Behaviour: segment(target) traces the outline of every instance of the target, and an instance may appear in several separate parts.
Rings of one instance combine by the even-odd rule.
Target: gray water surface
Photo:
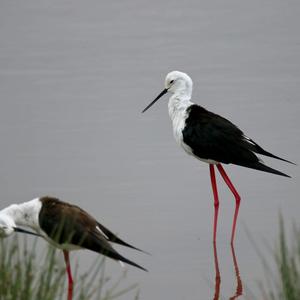
[[[140,299],[213,299],[215,274],[212,240],[213,200],[207,165],[187,156],[175,143],[167,110],[167,95],[144,115],[140,111],[162,90],[165,74],[174,69],[188,72],[194,81],[193,101],[230,119],[262,146],[275,154],[299,163],[300,67],[300,3],[296,1],[173,1],[26,1],[2,1],[0,5],[0,127],[1,153],[0,157],[1,207],[48,194],[79,205],[91,213],[101,222],[129,242],[150,252],[152,257],[117,247],[124,255],[149,269],[149,274],[130,268],[123,286],[138,282],[140,289]],[[291,175],[292,180],[235,166],[225,167],[242,196],[235,248],[244,294],[240,299],[254,299],[253,294],[260,295],[257,282],[265,278],[261,263],[245,230],[249,230],[254,241],[267,257],[271,256],[264,244],[273,245],[278,233],[278,215],[281,210],[289,227],[292,220],[298,222],[300,209],[299,188],[299,167],[266,158],[265,163]],[[221,299],[226,299],[235,294],[237,282],[229,243],[234,206],[234,200],[224,183],[219,180],[220,206],[217,250],[221,275]],[[97,256],[86,250],[72,255],[83,270]],[[107,274],[115,281],[122,273],[119,264],[107,260]],[[128,294],[121,299],[133,299],[133,294]]]

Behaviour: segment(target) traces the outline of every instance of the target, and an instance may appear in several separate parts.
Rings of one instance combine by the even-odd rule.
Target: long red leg
[[[218,217],[219,203],[217,187],[215,174],[214,165],[209,163],[211,182],[213,192],[214,200],[214,215],[213,234],[213,241],[215,244],[216,240],[217,225]]]
[[[68,277],[68,300],[72,300],[73,288],[73,279],[72,277],[70,264],[69,257],[69,252],[65,250],[63,250],[64,257],[66,266],[66,269]]]
[[[225,171],[221,164],[217,164],[217,167],[219,171],[225,182],[233,194],[235,198],[236,203],[234,216],[232,228],[231,243],[232,245],[234,241],[234,240],[236,224],[238,215],[241,197],[240,196],[235,188],[232,183]]]
[[[213,243],[214,256],[215,270],[215,292],[213,300],[219,300],[220,291],[221,281],[221,277],[219,268],[218,259],[216,244],[217,243]]]

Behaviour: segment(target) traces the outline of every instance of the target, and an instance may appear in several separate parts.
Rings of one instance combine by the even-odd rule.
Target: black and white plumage
[[[139,251],[143,251],[123,241],[89,214],[78,206],[65,202],[53,197],[45,197],[37,198],[30,201],[19,204],[14,204],[7,207],[0,211],[0,237],[5,237],[10,235],[14,232],[21,232],[36,235],[45,239],[51,244],[59,249],[63,250],[68,274],[69,285],[68,300],[72,299],[73,282],[69,260],[69,251],[81,249],[87,249],[104,255],[115,260],[131,265],[145,271],[148,271],[141,266],[119,254],[111,245],[111,243],[119,244]],[[22,228],[22,226],[31,228],[34,232],[28,231]]]
[[[173,126],[173,131],[174,137],[178,144],[189,154],[200,160],[208,163],[210,167],[210,172],[214,198],[215,211],[213,240],[216,241],[216,232],[219,202],[215,176],[214,166],[216,166],[224,180],[234,195],[236,200],[236,206],[232,231],[231,241],[233,244],[236,223],[239,207],[240,197],[223,168],[221,164],[233,164],[266,172],[287,177],[289,176],[279,171],[267,166],[258,158],[256,154],[260,154],[291,163],[293,163],[289,161],[274,155],[266,151],[251,139],[246,136],[238,127],[228,120],[192,102],[191,101],[193,83],[191,79],[187,74],[178,71],[174,71],[167,74],[165,81],[165,89],[142,111],[144,112],[150,108],[158,99],[168,92],[172,94],[168,103],[168,110]]]
[[[193,155],[202,160],[212,161],[227,164],[234,164],[275,174],[289,177],[291,177],[283,173],[267,166],[255,155],[260,154],[291,163],[288,161],[272,154],[266,151],[251,139],[244,135],[244,133],[236,126],[225,118],[213,113],[198,105],[192,104],[187,109],[187,117],[184,124],[186,125],[182,131],[182,138],[184,143],[191,148]]]

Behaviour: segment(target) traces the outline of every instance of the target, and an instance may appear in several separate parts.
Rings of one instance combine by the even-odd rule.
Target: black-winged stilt
[[[228,164],[234,164],[287,177],[289,176],[279,171],[266,166],[255,154],[259,154],[278,159],[286,162],[293,163],[267,152],[251,139],[246,136],[240,129],[228,120],[216,114],[211,112],[200,106],[191,102],[193,82],[187,74],[177,71],[173,71],[167,74],[165,81],[165,88],[142,112],[147,110],[160,98],[169,91],[172,95],[169,100],[168,105],[169,115],[173,124],[173,132],[175,139],[184,150],[189,154],[209,164],[211,182],[213,191],[215,212],[214,217],[213,242],[216,242],[216,235],[219,203],[214,166],[215,164],[225,182],[235,197],[236,204],[232,227],[231,242],[233,244],[236,224],[240,203],[240,196],[226,173],[221,163]]]
[[[7,207],[0,211],[0,237],[4,237],[8,236],[14,232],[20,232],[37,235],[46,239],[49,243],[58,248],[63,250],[68,278],[68,300],[72,300],[73,282],[69,258],[69,250],[86,249],[100,253],[115,260],[129,264],[145,271],[146,269],[124,257],[114,250],[110,244],[112,242],[129,247],[136,250],[143,251],[125,242],[97,221],[89,214],[77,206],[61,201],[55,197],[45,197],[37,198],[21,204],[14,204]],[[18,226],[25,226],[30,228],[37,233],[34,233],[23,229]]]

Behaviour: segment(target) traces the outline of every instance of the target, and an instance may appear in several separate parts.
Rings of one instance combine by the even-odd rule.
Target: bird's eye
[[[174,80],[172,80],[171,79],[170,84],[173,84],[174,82]]]

